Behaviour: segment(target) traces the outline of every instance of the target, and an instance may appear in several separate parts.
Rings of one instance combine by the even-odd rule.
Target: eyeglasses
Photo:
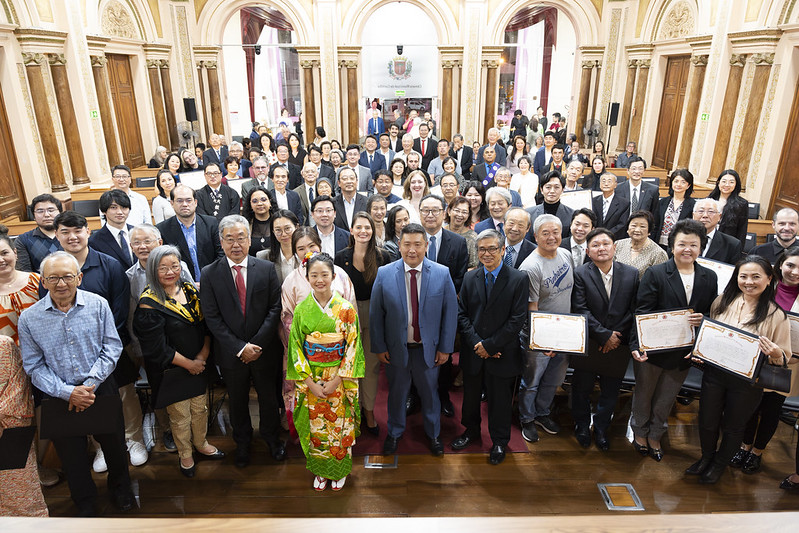
[[[291,227],[288,227],[284,228],[274,228],[273,232],[276,237],[280,237],[284,235],[292,235],[295,230],[295,228]]]
[[[49,208],[45,209],[35,209],[34,214],[38,215],[49,214],[53,214],[58,213],[58,209],[56,208]]]
[[[177,198],[173,200],[174,203],[179,204],[191,204],[194,200],[194,198]]]
[[[713,215],[718,214],[718,211],[713,209],[698,209],[693,212],[700,215],[704,214]]]
[[[235,238],[229,237],[225,237],[223,240],[225,243],[231,245],[235,243],[241,245],[243,245],[247,243],[250,237],[240,236]]]
[[[143,240],[137,240],[131,241],[131,246],[133,247],[137,247],[142,245],[149,246],[157,242],[157,240],[147,239]]]
[[[113,180],[114,179],[121,180],[126,179],[130,179],[131,176],[129,175],[112,175]]]
[[[49,276],[45,278],[46,282],[51,285],[56,286],[62,281],[68,285],[73,283],[77,278],[77,276],[70,274],[62,276]]]
[[[482,255],[487,253],[492,255],[497,253],[500,249],[500,247],[498,246],[494,246],[490,247],[478,247],[477,252],[479,253],[478,254]]]
[[[425,209],[420,209],[420,214],[424,216],[428,216],[430,215],[437,216],[441,214],[443,210],[440,208],[432,208],[434,209],[427,208],[423,208]]]
[[[176,265],[160,267],[157,269],[158,273],[163,274],[167,274],[165,273],[172,272],[177,273],[181,271],[181,265],[179,264],[174,264]]]
[[[326,208],[328,209],[314,209],[313,213],[325,215],[328,214],[332,214],[335,210],[331,208]]]
[[[209,171],[205,172],[206,177],[207,176],[212,176],[212,177],[216,176],[220,176],[222,173],[218,171]]]

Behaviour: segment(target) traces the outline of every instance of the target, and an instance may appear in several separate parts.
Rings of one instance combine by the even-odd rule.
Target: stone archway
[[[210,0],[203,8],[197,21],[199,39],[198,46],[216,46],[223,42],[223,34],[230,18],[239,12],[242,8],[249,7],[267,6],[281,11],[291,23],[296,33],[297,45],[307,45],[314,44],[314,27],[309,14],[296,3],[283,0]]]
[[[436,3],[426,0],[406,0],[404,1],[420,8],[431,18],[438,34],[438,42],[442,45],[455,44],[459,36],[459,27],[454,15],[445,2]],[[359,43],[365,25],[374,12],[387,4],[394,3],[399,0],[382,0],[375,2],[371,0],[361,0],[352,5],[344,17],[342,27],[342,42],[349,43]]]

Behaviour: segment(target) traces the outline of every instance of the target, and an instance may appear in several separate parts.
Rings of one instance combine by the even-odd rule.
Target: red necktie
[[[418,291],[416,279],[417,270],[411,268],[410,273],[410,286],[411,302],[412,318],[413,338],[414,342],[421,342],[418,311]]]
[[[421,150],[423,156],[425,153],[425,139],[422,139],[421,142]]]
[[[232,267],[235,271],[235,281],[236,289],[240,303],[242,315],[245,315],[246,303],[246,288],[243,276],[241,272],[243,267],[241,265],[237,265]]]

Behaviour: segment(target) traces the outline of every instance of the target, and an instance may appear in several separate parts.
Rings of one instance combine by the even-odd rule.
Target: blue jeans
[[[563,382],[568,368],[568,356],[557,352],[552,358],[537,351],[526,351],[523,356],[523,366],[519,396],[519,409],[520,420],[522,424],[533,421],[536,417],[549,415],[552,402],[557,389]]]

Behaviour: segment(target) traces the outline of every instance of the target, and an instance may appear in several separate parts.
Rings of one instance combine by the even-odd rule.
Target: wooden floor
[[[764,457],[762,471],[751,476],[729,469],[716,487],[699,486],[694,478],[685,478],[682,471],[698,457],[697,404],[676,407],[670,422],[670,440],[665,440],[665,456],[661,463],[635,454],[625,437],[630,395],[623,395],[612,428],[611,451],[603,453],[593,447],[584,451],[573,439],[565,396],[556,399],[556,416],[565,426],[557,437],[542,433],[540,442],[528,445],[531,453],[510,454],[502,465],[490,466],[484,454],[448,454],[439,459],[428,455],[400,456],[397,470],[364,469],[362,457],[356,457],[354,470],[342,492],[315,493],[311,488],[312,478],[301,458],[290,458],[284,465],[271,461],[262,442],[254,443],[253,463],[243,471],[233,467],[232,456],[221,462],[198,462],[198,476],[190,480],[179,474],[176,455],[155,451],[146,465],[130,469],[140,508],[124,515],[115,513],[105,497],[104,476],[96,475],[103,516],[168,518],[233,517],[410,517],[595,515],[609,517],[637,513],[608,511],[597,488],[597,483],[632,483],[648,513],[666,514],[791,511],[799,509],[799,495],[777,489],[780,480],[794,468],[795,430],[782,422]],[[44,492],[52,516],[73,516],[74,509],[64,482]],[[221,449],[232,453],[234,446],[230,438],[218,436],[208,438]],[[447,443],[456,435],[441,435]]]

